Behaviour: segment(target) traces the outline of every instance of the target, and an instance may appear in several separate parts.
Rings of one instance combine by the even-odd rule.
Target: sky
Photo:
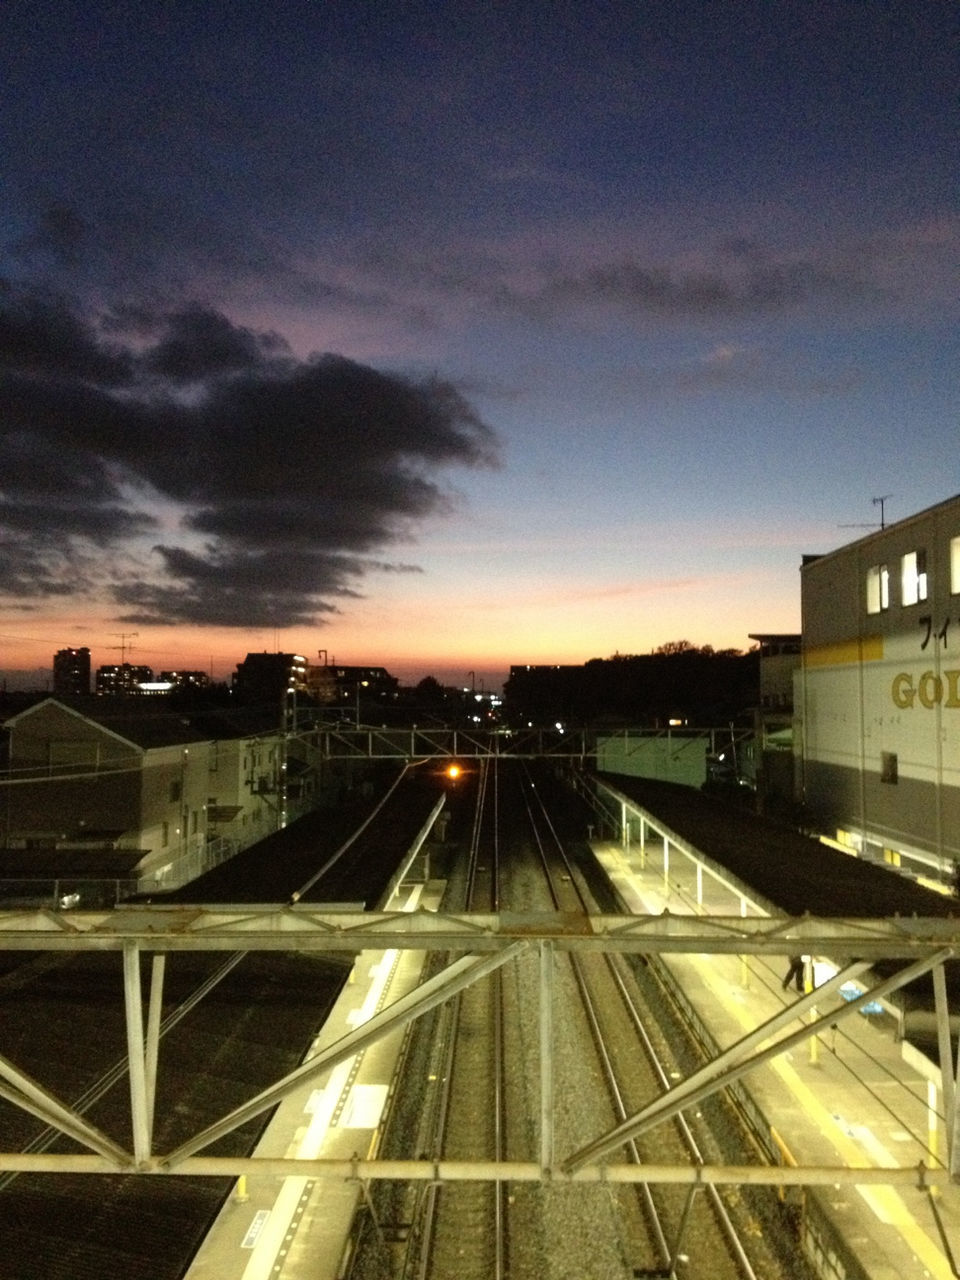
[[[513,663],[568,663],[650,650],[670,640],[746,650],[752,633],[799,631],[800,558],[845,544],[879,521],[905,518],[958,492],[960,7],[935,0],[760,0],[421,3],[5,0],[0,30],[0,678],[45,688],[56,648],[88,645],[94,666],[124,659],[162,669],[201,668],[224,680],[248,651],[298,651],[312,661],[384,666],[400,679],[500,685]]]

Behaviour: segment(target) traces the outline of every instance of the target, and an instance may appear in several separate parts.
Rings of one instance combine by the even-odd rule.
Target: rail
[[[626,1123],[630,1112],[624,1089],[628,1075],[635,1085],[638,1066],[635,1059],[626,1073],[616,1051],[617,1037],[604,1021],[611,1014],[609,991],[615,992],[614,1004],[627,1016],[630,1028],[629,1041],[640,1044],[654,1085],[665,1093],[672,1083],[660,1049],[647,1030],[648,1011],[641,1011],[639,989],[632,990],[615,956],[606,952],[602,969],[590,970],[586,957],[570,956],[572,970],[618,1125]],[[698,1204],[696,1183],[688,1189],[678,1221],[668,1230],[668,1214],[662,1186],[655,1197],[648,1182],[637,1185],[640,1209],[647,1225],[649,1242],[657,1256],[656,1273],[674,1278],[685,1250]],[[574,867],[538,793],[542,816],[564,871],[559,882],[549,867],[546,851],[539,839],[540,853],[556,911],[564,908],[564,889],[569,885],[579,909],[588,912],[591,904],[580,884]],[[729,1251],[729,1261],[742,1280],[758,1280],[739,1233],[715,1185],[704,1188],[714,1227]],[[681,1112],[673,1117],[681,1147],[696,1167],[705,1163],[688,1118]],[[632,1136],[625,1143],[628,1160],[638,1165],[646,1163],[650,1152],[642,1152]],[[657,1139],[661,1152],[670,1139],[662,1130]],[[701,1213],[696,1235],[702,1240],[706,1224]]]

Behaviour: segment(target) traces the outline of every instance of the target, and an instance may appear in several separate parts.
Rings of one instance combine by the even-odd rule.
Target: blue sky
[[[61,644],[89,644],[96,664],[112,660],[116,634],[137,632],[131,656],[159,668],[200,665],[223,677],[248,650],[279,648],[385,665],[406,680],[482,673],[493,686],[514,662],[578,662],[675,640],[745,649],[750,632],[798,629],[800,556],[843,544],[879,515],[898,520],[957,492],[958,153],[958,9],[942,3],[742,3],[470,4],[12,4],[4,7],[0,93],[5,215],[0,250],[0,537],[0,669],[38,671]]]

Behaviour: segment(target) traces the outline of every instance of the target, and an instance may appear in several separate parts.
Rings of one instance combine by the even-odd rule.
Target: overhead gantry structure
[[[28,952],[118,952],[122,960],[132,1140],[126,1147],[0,1055],[0,1095],[77,1141],[86,1150],[75,1154],[0,1152],[0,1171],[203,1176],[286,1175],[362,1180],[616,1182],[779,1185],[924,1185],[924,1167],[628,1164],[621,1150],[628,1140],[729,1085],[754,1068],[853,1016],[924,974],[932,974],[942,1063],[952,1062],[944,964],[960,954],[960,920],[924,918],[864,920],[677,915],[449,914],[425,911],[365,912],[353,905],[316,907],[299,903],[286,906],[218,907],[136,906],[96,912],[0,912],[0,949]],[[538,1157],[529,1161],[390,1159],[209,1156],[206,1148],[398,1027],[404,1026],[506,963],[523,956],[536,958],[539,977],[540,1116]],[[558,1019],[554,974],[558,954],[583,952],[662,956],[690,954],[780,957],[798,953],[831,955],[841,966],[834,977],[767,1019],[634,1114],[578,1150],[557,1154],[554,1141],[553,1028]],[[165,962],[168,954],[187,951],[355,953],[396,949],[446,953],[447,966],[224,1116],[186,1139],[174,1151],[156,1152],[152,1142]],[[960,1181],[956,1076],[948,1069],[942,1073],[950,1181]],[[901,962],[894,975],[873,982],[866,975],[879,959]],[[867,988],[854,1000],[843,999],[839,988],[854,979]],[[148,996],[144,1000],[144,964],[149,964]]]
[[[319,724],[312,726],[300,723],[295,735],[317,748],[325,759],[391,759],[401,762],[426,759],[538,758],[581,760],[596,754],[596,733],[592,731],[533,728],[522,730],[475,730],[415,727],[399,728]]]

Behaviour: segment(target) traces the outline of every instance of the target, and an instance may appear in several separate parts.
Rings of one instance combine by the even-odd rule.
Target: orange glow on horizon
[[[737,575],[706,576],[692,584],[679,579],[659,584],[650,596],[642,589],[626,590],[557,573],[535,590],[521,568],[515,574],[453,583],[439,573],[415,578],[378,580],[376,592],[350,603],[349,611],[324,626],[288,630],[126,626],[102,613],[33,612],[29,619],[5,620],[0,628],[0,679],[7,678],[8,688],[51,688],[53,656],[59,648],[89,647],[92,669],[124,660],[155,670],[202,670],[215,681],[229,683],[238,663],[250,652],[297,652],[313,664],[382,666],[407,687],[431,675],[447,686],[500,689],[512,665],[578,665],[595,658],[648,653],[667,642],[684,639],[694,645],[746,651],[751,645],[750,631],[798,632],[799,600],[790,589],[762,577],[750,582]]]

